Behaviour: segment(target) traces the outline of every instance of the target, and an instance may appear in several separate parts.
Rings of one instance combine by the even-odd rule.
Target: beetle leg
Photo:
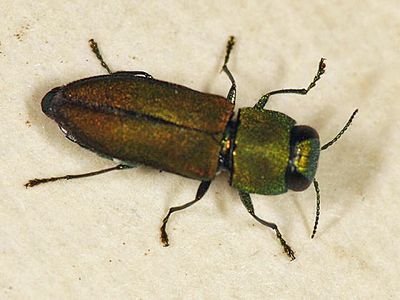
[[[91,39],[88,41],[93,53],[95,54],[97,58],[100,62],[103,68],[105,68],[108,73],[111,74],[113,73],[106,63],[103,58],[99,50],[97,42],[94,41],[94,39]]]
[[[198,201],[204,196],[208,189],[211,183],[211,181],[202,181],[200,184],[196,194],[195,199],[187,203],[180,206],[175,207],[171,207],[168,212],[168,213],[164,219],[162,225],[160,229],[161,233],[161,241],[165,247],[169,246],[169,242],[168,235],[166,231],[166,226],[169,218],[171,214],[177,211],[182,210],[188,207],[189,207]]]
[[[326,64],[324,63],[325,59],[321,58],[318,69],[317,73],[312,81],[307,88],[297,89],[286,89],[276,90],[268,93],[262,96],[254,106],[254,108],[259,109],[263,109],[265,106],[268,100],[271,95],[280,94],[291,93],[305,95],[309,92],[308,91],[315,87],[316,83],[320,78],[323,73],[324,75]]]
[[[239,195],[242,202],[248,211],[259,223],[272,229],[275,231],[276,235],[280,242],[286,254],[293,260],[295,259],[294,251],[291,248],[286,242],[283,238],[276,224],[268,222],[258,217],[255,213],[251,198],[248,192],[239,191]]]
[[[113,167],[100,170],[92,172],[74,175],[67,175],[58,177],[54,177],[37,179],[37,178],[30,180],[24,185],[26,188],[35,186],[44,183],[56,181],[65,179],[67,180],[80,178],[89,177],[105,173],[116,170],[128,169],[129,168],[133,168],[136,166],[130,166],[122,164]]]
[[[227,75],[229,79],[231,82],[231,86],[227,96],[228,101],[232,103],[233,104],[235,104],[236,94],[236,85],[235,80],[233,76],[227,66],[228,60],[229,62],[229,57],[235,43],[235,41],[234,36],[230,36],[230,37],[227,43],[226,49],[226,53],[224,61],[224,64],[221,71],[224,71]]]

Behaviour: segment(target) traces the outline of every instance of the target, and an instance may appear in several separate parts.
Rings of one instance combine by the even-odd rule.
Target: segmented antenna
[[[358,109],[356,109],[352,114],[348,121],[341,131],[336,135],[334,139],[332,139],[332,140],[321,147],[321,151],[324,150],[325,150],[332,145],[341,137],[351,124],[355,116],[358,112]]]
[[[318,181],[314,178],[313,182],[316,194],[317,201],[316,202],[316,213],[314,225],[313,231],[311,237],[311,239],[313,239],[316,233],[319,220],[320,212],[320,191]]]

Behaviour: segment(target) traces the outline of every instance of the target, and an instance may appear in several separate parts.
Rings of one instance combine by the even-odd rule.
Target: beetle
[[[234,112],[236,93],[236,82],[227,65],[235,40],[232,35],[227,42],[225,58],[222,69],[231,81],[231,87],[226,97],[199,92],[183,86],[155,79],[148,73],[141,71],[130,71],[112,72],[100,53],[97,43],[93,39],[89,40],[90,47],[108,74],[78,80],[53,89],[44,96],[41,103],[43,113],[56,121],[68,139],[104,157],[123,162],[113,167],[88,173],[30,180],[24,186],[30,187],[47,182],[63,179],[72,179],[92,176],[112,171],[145,165],[201,181],[194,200],[180,206],[171,207],[162,222],[161,231],[161,240],[164,246],[169,246],[169,241],[166,226],[171,214],[184,209],[199,201],[206,193],[212,181],[220,170],[229,172],[231,186],[237,189],[242,203],[253,218],[263,225],[273,230],[289,259],[295,259],[294,252],[283,237],[276,224],[264,220],[256,215],[250,194],[275,195],[289,191],[303,191],[313,183],[316,193],[316,214],[312,238],[316,233],[320,212],[320,189],[315,178],[320,152],[335,143],[348,128],[358,110],[354,111],[347,123],[334,139],[321,147],[318,132],[309,126],[297,125],[295,120],[280,112],[264,109],[271,95],[280,94],[297,94],[306,95],[315,85],[325,71],[325,58],[320,60],[317,73],[307,88],[276,90],[263,95],[253,107],[240,108],[235,119]]]

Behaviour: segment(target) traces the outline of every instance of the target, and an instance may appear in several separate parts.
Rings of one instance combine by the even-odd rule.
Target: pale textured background
[[[297,298],[392,299],[400,297],[399,258],[400,220],[399,188],[400,40],[400,13],[398,1],[225,1],[91,1],[82,7],[82,1],[21,1],[1,0],[0,5],[0,194],[0,299],[111,298],[173,299],[186,298],[288,299]],[[198,182],[147,168],[122,171],[87,179],[49,184],[26,190],[23,185],[28,179],[91,171],[114,165],[65,139],[56,124],[41,112],[40,99],[51,88],[80,78],[105,73],[88,47],[87,40],[92,37],[98,41],[105,57],[113,70],[145,70],[157,78],[182,84],[203,91],[225,95],[230,87],[226,76],[219,73],[224,53],[225,42],[230,34],[236,35],[237,41],[230,66],[238,84],[237,107],[250,106],[264,93],[273,89],[306,86],[314,75],[320,57],[327,57],[327,72],[316,88],[307,96],[286,95],[273,97],[268,107],[288,114],[301,123],[316,127],[324,143],[336,134],[356,106],[361,110],[350,130],[336,146],[322,153],[318,175],[322,191],[322,212],[319,232],[314,241],[309,238],[313,226],[315,197],[313,189],[274,197],[254,196],[256,210],[260,216],[277,223],[297,254],[297,260],[290,262],[272,233],[255,223],[242,206],[236,192],[227,185],[227,175],[219,176],[202,202],[172,218],[170,225],[171,247],[163,248],[159,242],[159,225],[169,206],[183,203],[193,199]]]

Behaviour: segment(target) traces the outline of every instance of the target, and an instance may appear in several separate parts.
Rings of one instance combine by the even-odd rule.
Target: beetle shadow
[[[226,215],[228,211],[227,206],[228,208],[228,203],[232,203],[233,201],[237,201],[239,200],[239,196],[237,192],[234,188],[230,186],[229,181],[229,173],[227,172],[223,172],[217,176],[214,180],[213,183],[216,188],[214,195],[215,201],[216,199],[216,204],[218,211],[224,215]]]
[[[174,183],[174,185],[167,188],[164,194],[163,205],[163,211],[166,214],[171,207],[178,206],[182,205],[194,199],[196,192],[196,188],[192,189],[191,187],[190,190],[193,191],[191,198],[185,199],[185,197],[180,196],[182,193],[182,191],[186,190],[187,187],[184,186],[187,185],[188,178],[181,178],[175,178]],[[179,176],[178,174],[177,177]]]
[[[44,115],[41,109],[41,101],[47,92],[51,90],[54,86],[50,85],[50,86],[40,84],[40,86],[36,87],[31,97],[30,101],[25,101],[27,115],[31,123],[33,128],[45,127],[46,120],[45,122],[46,118],[42,118]]]

